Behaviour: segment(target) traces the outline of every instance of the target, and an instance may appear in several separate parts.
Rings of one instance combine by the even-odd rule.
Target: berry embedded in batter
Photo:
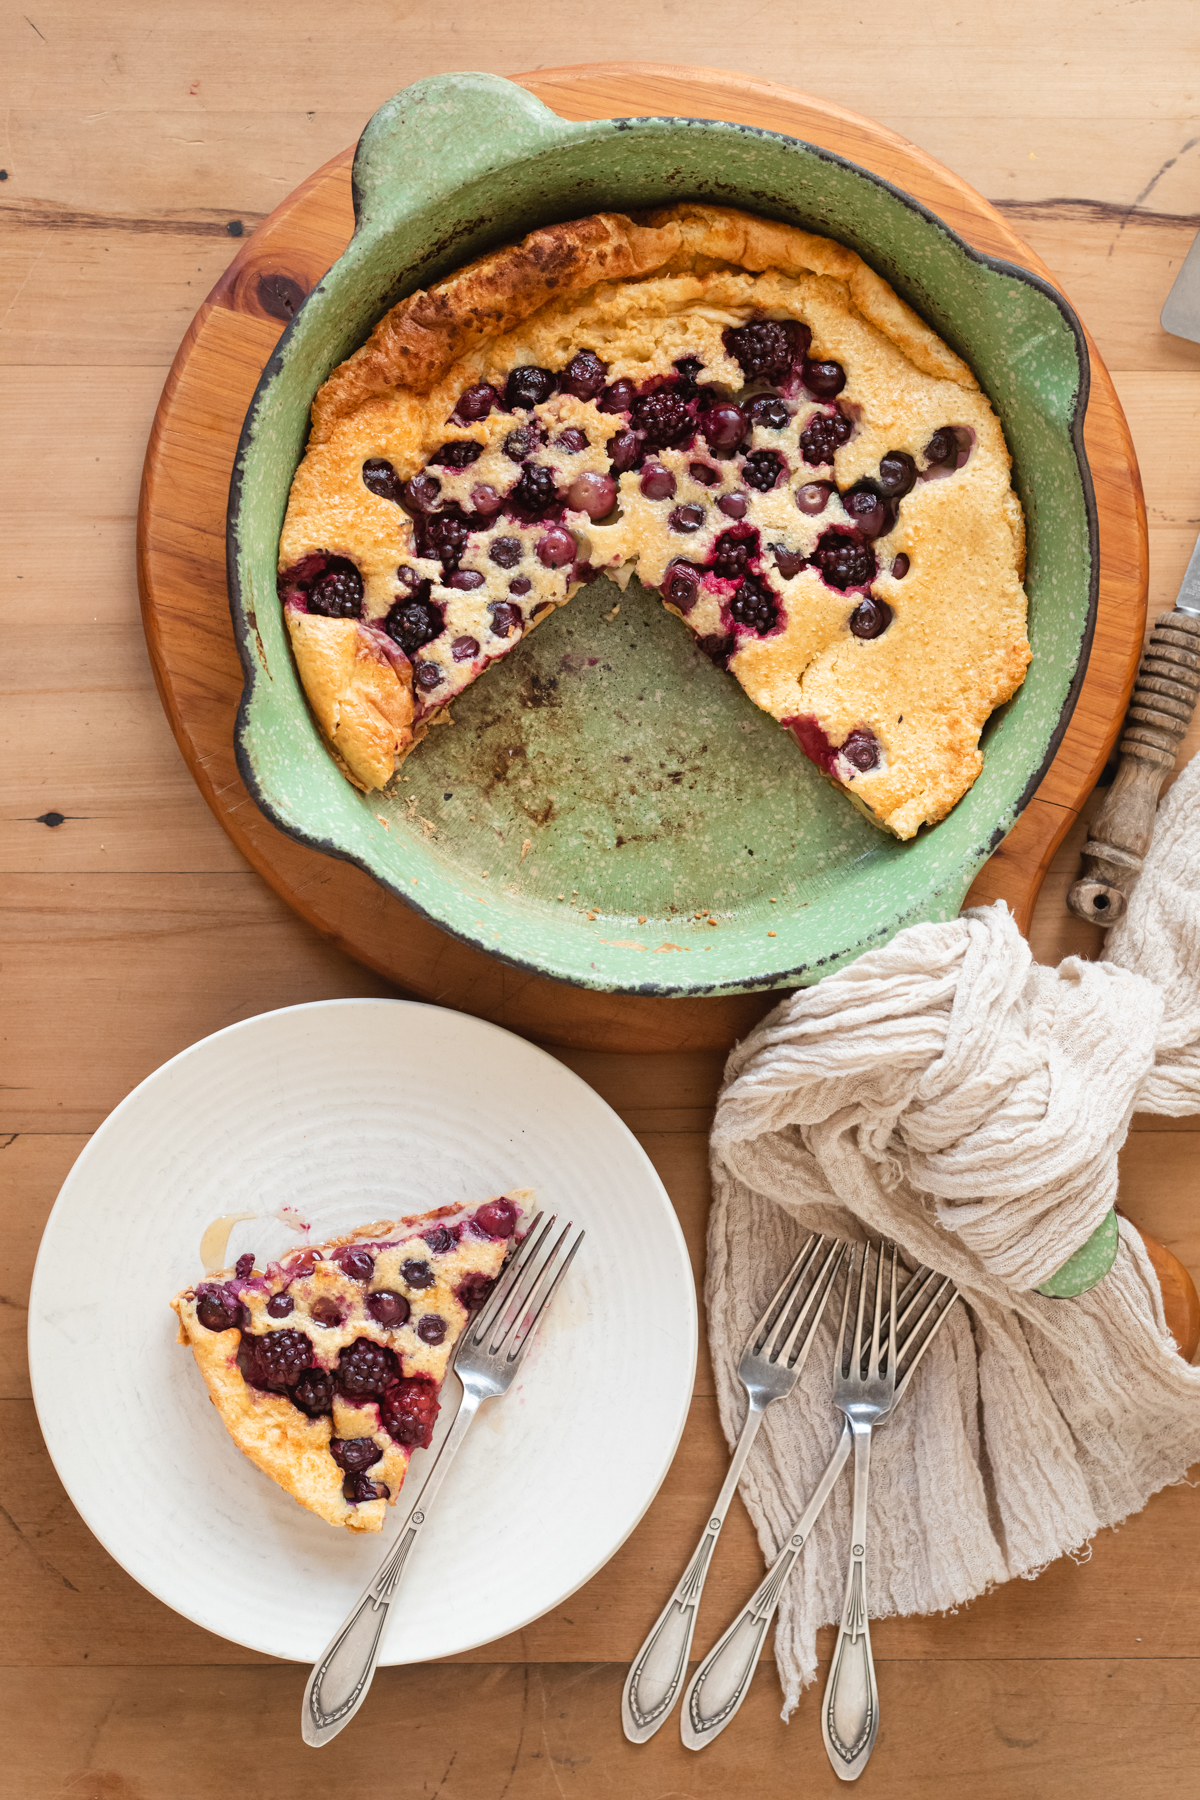
[[[756,702],[777,717],[857,718],[878,749],[868,769],[836,745],[828,769],[838,781],[867,779],[861,798],[879,821],[903,836],[946,812],[978,772],[977,738],[990,708],[1013,693],[1028,658],[1020,577],[1021,523],[999,425],[967,369],[842,246],[737,212],[688,203],[634,222],[612,214],[549,228],[393,308],[364,359],[352,359],[322,388],[281,542],[280,588],[293,645],[320,725],[360,787],[379,787],[463,688],[598,573],[637,571]],[[947,582],[976,579],[981,541],[1000,642],[947,634]],[[949,735],[910,688],[958,694],[965,681],[970,698]],[[901,607],[869,591],[879,569],[907,582]],[[909,560],[932,528],[949,555]],[[907,772],[891,738],[907,701]],[[354,733],[381,740],[357,751]]]
[[[450,1208],[399,1223],[372,1224],[345,1240],[294,1251],[260,1269],[245,1255],[230,1271],[185,1290],[171,1303],[225,1426],[240,1448],[295,1499],[330,1522],[354,1530],[379,1530],[385,1501],[397,1498],[412,1449],[431,1442],[441,1382],[469,1313],[490,1293],[517,1230],[524,1198],[502,1196],[467,1212]],[[415,1317],[402,1285],[422,1293]]]

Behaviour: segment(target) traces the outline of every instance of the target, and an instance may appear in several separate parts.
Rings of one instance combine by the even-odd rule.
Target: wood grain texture
[[[290,905],[352,955],[405,988],[551,1041],[600,1049],[659,1050],[721,1045],[744,1033],[773,1003],[770,996],[661,1000],[586,992],[505,967],[419,918],[360,871],[324,858],[282,836],[248,801],[234,762],[232,736],[242,679],[224,595],[224,508],[232,459],[248,399],[286,318],[344,245],[352,225],[347,152],[310,177],[260,227],[202,306],[174,360],[147,450],[139,519],[137,569],[154,672],[173,730],[202,793],[239,849]],[[1105,762],[1131,685],[1143,628],[1148,571],[1145,516],[1132,441],[1111,379],[1094,347],[1086,436],[1101,521],[1101,588],[1097,628],[1085,684],[1066,736],[1032,803],[971,888],[970,904],[1006,899],[1025,931],[1050,860]],[[843,108],[744,76],[670,66],[613,64],[545,71],[518,79],[555,111],[574,119],[663,113],[730,119],[818,142],[874,170],[924,201],[978,249],[1049,273],[997,210],[916,146]]]
[[[164,721],[138,619],[133,528],[142,454],[169,363],[199,301],[281,197],[355,138],[371,111],[402,83],[452,68],[523,69],[584,54],[578,11],[539,0],[438,9],[313,0],[196,0],[187,8],[45,0],[0,18],[0,91],[7,105],[0,160],[0,351],[5,408],[0,477],[6,536],[0,831],[5,1030],[0,1035],[0,1422],[8,1452],[0,1469],[0,1660],[6,1665],[1,1800],[314,1800],[330,1791],[331,1765],[301,1747],[295,1725],[304,1676],[196,1630],[134,1585],[90,1536],[59,1486],[36,1431],[24,1361],[24,1304],[42,1222],[87,1134],[137,1081],[180,1048],[246,1014],[325,995],[395,991],[286,906],[251,869],[202,800]],[[1200,222],[1194,86],[1200,15],[1192,0],[1012,0],[1000,9],[929,0],[917,14],[869,0],[835,23],[792,0],[744,10],[731,35],[729,0],[609,0],[603,43],[639,57],[731,61],[871,115],[964,175],[1054,271],[1094,332],[1128,419],[1147,485],[1152,606],[1171,606],[1200,520],[1200,347],[1164,335],[1157,312]],[[952,1617],[882,1621],[874,1628],[886,1716],[868,1779],[879,1800],[1190,1799],[1194,1795],[1198,1490],[1181,1485],[1034,1582],[1010,1583]],[[382,1673],[362,1716],[337,1747],[347,1789],[453,1800],[657,1800],[683,1795],[769,1799],[834,1789],[815,1731],[819,1684],[784,1728],[774,1669],[763,1667],[737,1727],[699,1758],[665,1732],[640,1754],[621,1740],[615,1712],[624,1663],[654,1615],[721,1479],[724,1455],[704,1381],[671,1480],[616,1562],[548,1619],[482,1661]],[[651,1149],[698,1259],[707,1194],[705,1135],[723,1059],[720,1050],[638,1056],[558,1049]],[[1200,1274],[1200,1120],[1135,1117],[1121,1160],[1122,1206]],[[1054,852],[1029,933],[1039,961],[1099,954],[1101,934],[1064,907],[1097,794]],[[763,1559],[737,1507],[710,1582],[700,1649],[759,1578]],[[1178,760],[1200,750],[1196,721]]]

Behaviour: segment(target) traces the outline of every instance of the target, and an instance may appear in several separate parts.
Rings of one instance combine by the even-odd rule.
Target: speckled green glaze
[[[1115,1259],[1119,1241],[1119,1228],[1115,1211],[1110,1211],[1084,1244],[1036,1291],[1047,1296],[1057,1298],[1075,1297],[1094,1286],[1107,1275]]]
[[[398,94],[371,119],[355,157],[356,232],[346,252],[304,304],[269,363],[248,415],[230,492],[230,594],[247,683],[236,733],[240,767],[260,807],[288,834],[356,864],[450,932],[513,963],[590,988],[690,995],[809,983],[918,920],[953,918],[976,871],[1013,823],[1054,749],[1082,678],[1095,600],[1095,513],[1081,443],[1088,368],[1077,321],[1055,294],[1024,272],[979,257],[923,208],[864,171],[806,143],[734,125],[676,118],[566,123],[521,89],[489,75],[461,74],[424,81]],[[737,204],[838,238],[862,254],[972,365],[1004,424],[1029,525],[1030,673],[1018,695],[986,728],[984,772],[948,819],[903,845],[878,832],[820,777],[788,737],[694,649],[689,634],[635,581],[624,596],[605,579],[586,589],[454,704],[454,726],[434,731],[385,795],[357,795],[323,749],[294,669],[275,591],[277,540],[315,389],[399,297],[537,225],[603,208],[638,209],[687,197]]]

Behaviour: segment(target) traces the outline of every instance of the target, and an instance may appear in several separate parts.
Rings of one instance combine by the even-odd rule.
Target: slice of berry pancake
[[[429,1446],[450,1356],[471,1312],[486,1297],[504,1261],[529,1194],[496,1198],[470,1212],[447,1207],[397,1222],[377,1222],[321,1246],[298,1249],[260,1270],[248,1254],[230,1269],[181,1292],[171,1303],[180,1320],[179,1342],[190,1346],[221,1419],[237,1446],[299,1503],[330,1523],[355,1531],[380,1531],[386,1503],[395,1504],[413,1448]]]
[[[1002,429],[970,370],[855,254],[835,242],[730,209],[686,204],[636,220],[607,213],[538,231],[400,303],[317,394],[309,447],[294,480],[279,549],[279,585],[297,665],[318,722],[349,777],[365,790],[383,785],[460,691],[596,574],[638,575],[689,627],[702,647],[874,821],[903,838],[947,813],[981,770],[980,733],[990,713],[1019,688],[1029,661],[1023,576],[1024,528]]]

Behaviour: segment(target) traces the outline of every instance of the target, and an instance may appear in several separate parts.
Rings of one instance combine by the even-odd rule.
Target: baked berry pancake
[[[318,1247],[302,1247],[259,1270],[251,1254],[241,1257],[233,1268],[183,1291],[170,1303],[180,1319],[179,1342],[190,1346],[223,1423],[236,1445],[300,1504],[332,1524],[354,1531],[379,1531],[386,1503],[395,1504],[413,1448],[429,1446],[450,1356],[471,1312],[486,1297],[508,1251],[528,1193],[494,1199],[469,1212],[450,1207],[398,1222],[372,1224]]]
[[[852,252],[833,241],[731,209],[685,204],[638,219],[605,213],[540,230],[399,303],[317,394],[307,452],[294,479],[279,550],[279,590],[300,675],[320,727],[347,775],[363,790],[382,787],[464,688],[598,573],[654,588],[707,652],[874,821],[903,839],[949,812],[983,767],[978,737],[990,713],[1019,688],[1029,662],[1023,577],[1024,526],[1001,426],[968,367]]]

